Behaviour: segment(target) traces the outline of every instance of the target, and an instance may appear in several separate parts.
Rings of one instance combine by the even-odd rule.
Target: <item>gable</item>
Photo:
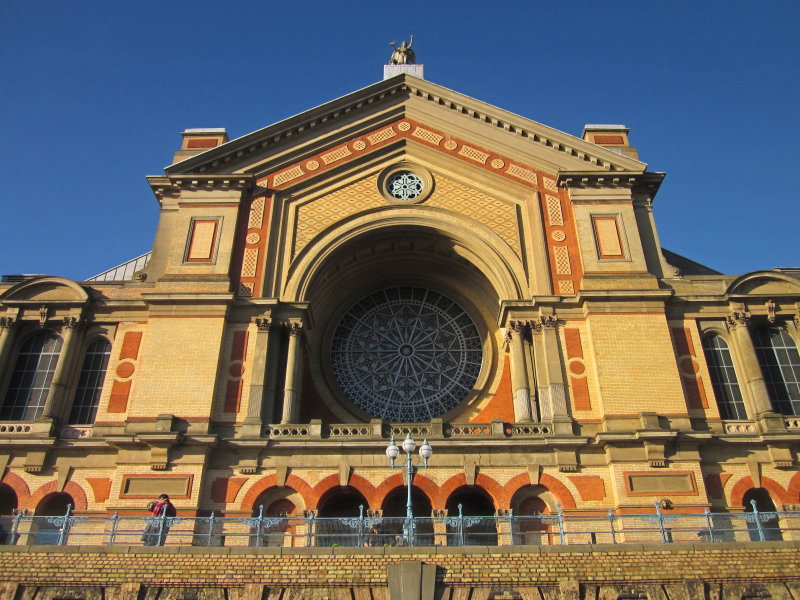
[[[646,167],[644,163],[426,81],[401,74],[227,143],[168,167],[167,174],[212,173],[243,173],[260,175],[270,172],[283,172],[300,159],[313,160],[332,151],[334,146],[347,157],[342,145],[345,141],[357,142],[359,137],[406,118],[432,132],[426,140],[460,138],[478,149],[472,156],[478,161],[483,154],[502,153],[511,161],[531,165],[552,173],[563,171],[586,171],[643,172]],[[397,134],[420,140],[424,134],[414,128]]]

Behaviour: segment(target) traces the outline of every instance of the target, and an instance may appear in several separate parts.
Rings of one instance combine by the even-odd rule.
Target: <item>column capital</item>
[[[304,327],[302,323],[294,321],[292,321],[285,324],[288,332],[289,336],[301,336],[304,332]]]
[[[263,318],[255,318],[254,321],[257,327],[259,332],[265,332],[270,331],[273,325],[273,321],[269,318]]]
[[[7,330],[11,331],[17,328],[18,322],[15,316],[2,316],[0,319],[0,332]]]
[[[63,318],[63,328],[68,329],[76,330],[81,328],[85,323],[82,319],[72,316],[68,316]]]
[[[558,324],[558,317],[554,315],[547,315],[539,318],[539,322],[542,327],[549,328],[556,328]]]
[[[735,329],[741,327],[747,327],[751,319],[751,313],[746,311],[744,312],[733,311],[730,315],[726,317],[726,325],[730,330]]]

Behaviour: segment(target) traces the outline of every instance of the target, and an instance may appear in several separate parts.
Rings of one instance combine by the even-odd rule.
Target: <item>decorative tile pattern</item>
[[[534,185],[538,185],[538,178],[536,173],[528,169],[525,169],[517,165],[513,164],[509,166],[506,172],[510,175],[528,182]]]
[[[256,270],[258,259],[258,248],[245,248],[243,256],[242,269],[241,273],[242,277],[254,277],[256,274]]]
[[[412,134],[412,136],[422,139],[437,146],[440,143],[444,136],[435,133],[426,129],[420,127],[416,127]]]
[[[489,154],[469,146],[463,146],[459,152],[460,155],[464,156],[482,164],[485,164],[490,155]]]
[[[352,154],[351,150],[346,146],[342,146],[332,151],[321,155],[322,162],[327,165],[332,163],[343,159]]]
[[[559,290],[560,294],[565,295],[575,295],[575,290],[573,282],[570,280],[561,280],[559,283]]]
[[[547,195],[546,199],[549,224],[551,226],[563,226],[564,224],[560,200],[558,197]]]
[[[565,246],[556,246],[553,248],[557,275],[568,275],[572,273],[568,248]]]
[[[389,127],[368,136],[367,135],[367,139],[371,145],[375,145],[396,136],[397,134],[392,127]]]
[[[327,228],[347,217],[368,209],[385,205],[385,201],[380,195],[377,189],[377,175],[374,175],[320,198],[302,205],[297,209],[296,228],[293,255],[297,255],[314,237]]]
[[[265,204],[265,200],[264,197],[257,197],[252,201],[248,224],[248,229],[260,229],[262,225],[263,216]]]
[[[558,188],[555,180],[547,177],[543,177],[543,185],[545,189],[556,193],[558,192]]]
[[[273,181],[273,186],[277,187],[300,177],[304,174],[302,168],[299,166],[294,166],[294,167],[279,173],[274,176]]]

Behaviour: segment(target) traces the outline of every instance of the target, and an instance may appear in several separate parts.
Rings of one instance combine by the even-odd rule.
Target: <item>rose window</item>
[[[409,171],[400,171],[390,176],[386,183],[386,189],[391,196],[399,200],[412,200],[420,196],[424,189],[424,184],[421,178]]]
[[[451,299],[439,293],[421,288],[404,287],[387,289],[373,294],[356,303],[345,315],[335,330],[331,351],[331,362],[334,375],[345,395],[357,406],[373,416],[399,422],[420,422],[446,413],[464,400],[476,382],[482,364],[482,343],[476,326],[465,310]]]

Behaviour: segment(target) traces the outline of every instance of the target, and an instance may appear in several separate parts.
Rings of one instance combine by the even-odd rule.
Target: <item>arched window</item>
[[[800,415],[800,355],[793,339],[783,328],[762,326],[753,332],[753,337],[755,348],[763,373],[774,410],[785,415]]]
[[[746,419],[747,417],[741,392],[729,348],[725,340],[719,335],[713,334],[703,338],[702,343],[711,378],[713,388],[720,414],[723,419]]]
[[[105,338],[99,338],[90,345],[85,356],[74,401],[69,419],[69,424],[78,425],[92,424],[95,418],[110,356],[111,345]]]
[[[32,420],[40,417],[49,393],[52,380],[62,347],[62,338],[50,332],[42,332],[28,339],[20,349],[0,415],[0,420]]]

